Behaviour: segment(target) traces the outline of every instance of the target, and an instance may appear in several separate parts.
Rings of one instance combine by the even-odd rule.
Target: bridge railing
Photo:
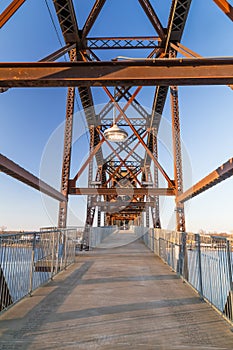
[[[20,233],[14,234],[0,234],[0,311],[4,310],[24,297],[40,286],[44,284],[60,271],[64,269],[74,261],[75,257],[75,252],[77,229],[66,229],[64,230],[46,230],[39,232]]]
[[[145,243],[155,254],[159,256],[180,276],[186,281],[198,292],[200,296],[206,300],[216,309],[229,320],[233,322],[233,277],[232,273],[233,269],[233,240],[218,236],[212,236],[171,231],[156,229],[150,229],[143,237]]]

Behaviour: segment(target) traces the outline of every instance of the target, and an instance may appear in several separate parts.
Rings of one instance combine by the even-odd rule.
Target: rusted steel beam
[[[176,196],[175,201],[176,199],[176,227],[177,231],[181,232],[185,232],[185,223],[184,204],[179,202],[177,198],[183,191],[183,186],[182,153],[181,149],[180,126],[179,110],[178,93],[178,89],[175,85],[170,88],[171,105],[172,127],[173,152],[174,174],[175,188]]]
[[[1,29],[4,25],[14,14],[26,0],[13,0],[9,5],[0,15],[0,27]]]
[[[103,135],[101,135],[105,140],[106,143],[115,155],[120,161],[120,168],[124,165],[128,172],[129,173],[130,173],[133,179],[141,186],[141,184],[135,175],[132,171],[128,166],[126,163],[126,161],[120,157],[119,153],[115,151],[114,147],[111,144]]]
[[[86,86],[93,86],[136,85],[165,85],[169,86],[174,85],[218,85],[233,84],[233,58],[206,59],[202,58],[186,59],[163,59],[139,62],[135,61],[113,62],[46,62],[24,63],[0,63],[0,87],[33,87]]]
[[[141,5],[145,12],[148,18],[156,31],[162,40],[166,39],[165,38],[165,34],[164,29],[160,21],[151,4],[149,0],[139,0],[140,5]]]
[[[26,170],[6,157],[1,154],[0,155],[0,171],[1,171],[14,178],[39,191],[44,193],[49,196],[59,201],[67,201],[67,198],[61,193],[55,189]]]
[[[86,38],[99,14],[102,8],[106,1],[107,0],[96,0],[90,13],[84,25],[82,32],[82,37],[85,38]]]
[[[199,58],[203,57],[192,50],[188,48],[180,43],[177,43],[176,45],[172,43],[170,43],[170,47],[175,50],[175,51],[174,55],[177,51],[178,54],[178,52],[182,55],[188,58],[193,57],[199,57]]]
[[[76,44],[72,44],[70,45],[68,44],[61,48],[49,55],[40,60],[39,61],[39,62],[52,61],[52,62],[65,55],[66,53],[71,51],[71,50],[76,48]]]
[[[232,158],[212,172],[194,185],[179,196],[178,197],[178,201],[182,203],[194,197],[212,187],[233,175],[233,158]]]
[[[53,0],[54,5],[58,19],[62,32],[66,44],[75,43],[79,44],[80,46],[80,40],[77,21],[73,4],[73,0]]]
[[[74,105],[75,97],[75,87],[69,87],[67,92],[66,111],[66,117],[64,137],[63,155],[63,159],[61,177],[61,191],[66,198],[67,198],[67,202],[62,202],[59,204],[58,225],[59,228],[63,228],[66,227],[67,220],[68,198],[68,190],[70,173],[71,157],[72,142],[73,124]],[[76,56],[76,49],[72,49],[70,53],[70,60],[75,62]]]
[[[159,37],[155,36],[150,36],[146,37],[88,37],[86,42],[83,43],[84,48],[92,50],[124,49],[144,49],[149,48],[153,49],[157,47],[158,49],[160,46],[161,40]]]
[[[76,182],[86,168],[89,163],[90,163],[94,156],[98,151],[101,147],[103,143],[105,140],[106,139],[102,138],[92,151],[90,153],[88,157],[78,172],[72,180]]]
[[[189,11],[191,2],[193,0],[172,0],[171,8],[167,25],[167,29],[166,38],[162,54],[164,56],[166,55],[171,41],[180,42],[183,32]],[[167,98],[168,86],[157,86],[154,97],[153,106],[151,116],[151,125],[152,125],[158,129],[160,123],[160,119],[159,115],[162,115],[166,99]]]
[[[160,171],[161,173],[167,181],[170,187],[172,187],[174,186],[173,182],[154,156],[152,152],[149,149],[137,131],[131,123],[129,119],[119,105],[119,104],[115,103],[116,107],[123,116],[123,117],[132,131],[138,139],[145,150],[149,156],[153,161]],[[105,90],[110,98],[114,101],[113,97],[107,88],[105,88]],[[117,119],[116,120],[117,122]]]
[[[140,145],[140,141],[139,140],[129,152],[125,158],[124,157],[124,162],[126,162],[129,157],[135,152],[136,148]],[[115,170],[114,172],[104,184],[106,185],[112,180],[116,173],[120,170],[121,166],[121,163]],[[142,138],[143,140],[147,133],[147,130],[142,136]]]
[[[72,187],[73,184],[71,180],[70,184],[69,193],[71,195],[125,195],[132,196],[145,195],[149,195],[170,196],[174,196],[174,189],[166,188],[130,188],[132,187],[124,188],[106,188],[102,187],[98,188],[80,188]]]
[[[231,5],[230,4],[227,0],[213,0],[226,15],[233,21],[233,6]]]
[[[125,201],[119,202],[121,201],[109,202],[103,202],[94,200],[92,203],[93,206],[97,206],[109,208],[119,208],[123,207],[126,208],[127,206],[128,210],[130,208],[144,208],[147,206],[151,206],[155,203],[151,202],[131,202]]]
[[[172,3],[170,12],[169,17],[168,24],[167,29],[168,27],[167,36],[167,41],[166,45],[168,46],[170,41],[180,42],[184,29],[192,0],[172,0]]]
[[[74,43],[77,45],[77,49],[83,49],[83,43],[80,38],[81,32],[79,31],[78,24],[72,0],[53,0],[55,8],[64,39],[67,44]],[[88,86],[79,86],[79,92],[80,98],[88,125],[90,128],[89,118],[92,111],[94,112],[93,100],[91,90]],[[96,154],[96,158],[98,165],[102,164],[103,156],[101,150]],[[84,61],[84,56],[82,55],[81,51],[77,51],[77,61]],[[76,86],[74,85],[66,85],[69,86]]]

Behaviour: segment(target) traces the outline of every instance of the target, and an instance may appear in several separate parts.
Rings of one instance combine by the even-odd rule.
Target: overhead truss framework
[[[79,8],[70,0],[52,0],[64,41],[64,47],[49,55],[38,62],[14,63],[0,63],[0,93],[12,87],[53,87],[68,86],[63,165],[62,170],[61,193],[56,193],[57,199],[61,201],[59,214],[58,227],[66,227],[67,203],[68,195],[87,195],[87,211],[86,226],[92,226],[96,216],[98,224],[120,224],[124,223],[141,224],[145,221],[148,226],[152,222],[154,227],[160,227],[159,196],[175,196],[177,215],[177,230],[185,231],[184,202],[200,189],[183,194],[183,187],[178,94],[178,85],[233,85],[233,58],[210,59],[202,58],[181,44],[182,36],[190,9],[191,0],[172,0],[165,27],[162,23],[155,9],[149,0],[138,0],[138,4],[144,12],[153,29],[152,35],[126,36],[122,33],[117,37],[107,36],[97,37],[92,34],[96,22],[107,0],[95,0],[82,28],[79,26],[77,13]],[[74,177],[70,178],[73,115],[74,111],[75,87],[85,114],[87,125],[90,131],[90,153]],[[174,167],[174,172],[171,177],[161,165],[158,156],[157,134],[169,88],[170,86],[171,103]],[[104,130],[112,125],[112,115],[114,109],[116,116],[116,123],[127,130],[129,135],[126,141],[114,144],[105,139]],[[154,86],[151,109],[147,110],[139,103],[138,96],[143,86]],[[24,2],[23,0],[14,0],[0,16],[0,26],[3,26]],[[93,87],[103,89],[106,94],[106,103],[100,111],[96,111]],[[232,19],[232,8],[226,0],[214,0],[221,9]],[[77,182],[88,166],[88,187],[80,188]],[[117,53],[131,52],[135,53],[139,49],[141,59],[127,59]],[[53,62],[68,52],[71,62]],[[168,185],[163,188],[159,187],[159,173]],[[114,59],[106,60],[106,52],[116,52]],[[105,52],[105,61],[100,60],[101,52]],[[176,59],[178,53],[186,57]],[[116,86],[114,95],[111,86]]]

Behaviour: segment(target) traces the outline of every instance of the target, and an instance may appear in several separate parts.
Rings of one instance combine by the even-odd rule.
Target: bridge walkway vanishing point
[[[36,290],[31,297],[26,297],[3,314],[0,318],[0,349],[46,350],[51,349],[187,349],[233,349],[233,335],[230,325],[192,290],[189,286],[182,282],[159,257],[155,256],[139,239],[138,240],[117,248],[97,249],[87,252],[81,252],[74,264],[54,278],[51,282]]]

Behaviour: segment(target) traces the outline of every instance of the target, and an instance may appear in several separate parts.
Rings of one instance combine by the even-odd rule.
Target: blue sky
[[[62,147],[62,130],[65,113],[66,88],[25,89],[12,89],[0,95],[0,148],[2,153],[36,175],[41,172],[44,180],[59,188],[59,176]],[[181,128],[183,147],[189,156],[192,175],[184,172],[185,184],[195,183],[210,172],[233,156],[232,115],[233,91],[227,86],[179,87]],[[36,61],[60,48],[60,43],[48,12],[45,0],[28,0],[0,31],[0,61]],[[4,174],[0,174],[0,226],[5,226],[9,229],[24,230],[38,229],[42,226],[50,226],[56,224],[57,203],[22,184]],[[233,56],[233,38],[232,34],[233,24],[211,0],[193,0],[182,41],[184,45],[203,56]],[[209,231],[233,231],[232,209],[233,205],[233,178],[231,178],[191,200],[186,207],[187,230],[195,232],[201,229]],[[105,5],[89,36],[157,35],[136,0],[107,0]],[[78,98],[75,106],[77,124],[82,136],[77,141],[74,148],[73,164],[80,164],[86,151],[87,136],[79,103]],[[72,208],[68,223],[78,225],[84,220],[85,199],[71,198],[70,203]],[[90,0],[74,1],[80,28],[81,28],[94,2]],[[165,26],[171,1],[151,0],[163,25]],[[170,199],[162,202],[162,222],[165,227],[170,227],[174,201]],[[54,159],[54,167],[48,171],[44,170],[51,161],[42,157],[54,141],[54,137],[60,141],[60,149],[56,149]],[[143,106],[150,107],[153,96],[152,89],[148,87],[143,89],[138,98]],[[161,145],[160,155],[161,161],[172,178],[171,158],[165,156]],[[93,89],[95,103],[100,104],[109,101],[102,91]],[[59,36],[62,42],[62,37],[54,14],[52,0],[48,0]],[[170,106],[168,98],[163,116],[168,122],[170,119]],[[102,59],[125,53],[99,53]],[[10,0],[1,0],[0,12],[9,4]],[[142,53],[131,51],[126,54],[137,58]],[[85,173],[82,180],[85,184]],[[82,146],[82,152],[78,152]]]

